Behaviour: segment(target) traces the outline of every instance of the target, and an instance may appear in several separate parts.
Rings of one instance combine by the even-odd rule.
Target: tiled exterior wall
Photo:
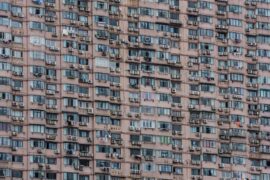
[[[79,0],[0,0],[0,158],[0,175],[2,179],[23,180],[37,179],[58,180],[185,180],[193,179],[216,180],[270,180],[270,72],[270,20],[270,0],[247,1],[241,0]]]

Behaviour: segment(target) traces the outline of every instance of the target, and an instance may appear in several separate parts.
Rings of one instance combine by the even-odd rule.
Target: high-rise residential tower
[[[270,180],[270,0],[86,0],[0,0],[0,179],[11,180],[197,180]]]

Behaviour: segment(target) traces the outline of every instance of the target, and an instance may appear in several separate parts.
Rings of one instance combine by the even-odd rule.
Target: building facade
[[[0,157],[0,178],[8,180],[146,180],[270,180],[270,20],[270,0],[114,0],[0,0]]]

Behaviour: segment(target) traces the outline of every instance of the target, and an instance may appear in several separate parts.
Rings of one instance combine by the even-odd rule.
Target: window
[[[148,30],[154,29],[154,24],[150,22],[142,21],[140,21],[140,28],[143,29],[150,29]]]
[[[235,157],[231,158],[233,159],[233,164],[240,165],[244,165],[245,163],[245,158],[243,157]]]
[[[231,73],[230,76],[231,81],[235,81],[242,82],[244,81],[244,75],[243,74]]]
[[[140,15],[142,15],[153,16],[154,14],[153,15],[154,10],[150,8],[146,8],[142,7],[141,9],[140,7]]]
[[[204,140],[202,144],[203,144],[203,147],[212,148],[216,148],[216,141],[212,140]]]
[[[11,7],[9,3],[7,2],[1,2],[0,5],[0,10],[3,11],[9,11]]]
[[[262,16],[269,17],[270,15],[270,9],[258,8],[257,11],[257,15]]]
[[[30,158],[30,162],[33,163],[45,163],[45,157],[43,156],[38,155],[34,155],[29,157]]]
[[[76,173],[74,173],[64,172],[64,178],[62,179],[67,180],[80,180],[78,178],[78,174]]]
[[[212,23],[213,21],[211,16],[201,15],[199,17],[199,21],[203,23]]]
[[[56,173],[48,173],[50,172],[46,173],[46,178],[49,180],[56,180],[57,176]]]
[[[17,170],[12,170],[12,175],[11,176],[15,178],[22,178],[23,176],[23,171]]]
[[[203,154],[203,161],[215,163],[216,161],[216,155],[210,154]]]
[[[199,7],[202,9],[209,9],[209,10],[213,8],[213,4],[211,2],[205,1],[199,1]]]
[[[192,168],[191,171],[191,175],[197,176],[201,175],[201,170],[200,169],[196,169]]]
[[[171,173],[172,171],[172,166],[170,165],[159,165],[159,172],[162,173]]]
[[[213,30],[209,29],[199,29],[199,34],[200,36],[204,36],[213,37],[214,33]]]
[[[23,156],[19,155],[12,155],[12,162],[22,163],[23,161]]]
[[[45,127],[42,125],[30,125],[30,129],[32,133],[43,133],[41,134],[45,133]]]
[[[238,5],[229,5],[228,10],[229,8],[229,12],[236,13],[237,14],[241,14],[242,12],[242,7]]]
[[[5,177],[10,177],[11,175],[11,171],[12,170],[8,169],[1,168],[0,171],[0,176]]]
[[[241,27],[242,27],[242,20],[238,19],[228,19],[227,21],[228,25],[232,26]]]
[[[227,164],[231,164],[231,157],[221,157],[221,163]]]
[[[204,168],[203,171],[203,175],[208,176],[216,176],[217,174],[216,175],[216,170],[214,169],[208,168]]]

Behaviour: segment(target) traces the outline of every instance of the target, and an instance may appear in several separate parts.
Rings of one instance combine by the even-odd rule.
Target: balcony
[[[139,141],[131,141],[131,145],[136,146],[141,146],[143,144]]]
[[[228,31],[228,27],[225,25],[216,25],[216,30],[219,31],[223,32],[226,31],[224,32]]]
[[[259,145],[260,143],[259,139],[255,138],[249,138],[249,143],[253,145]]]
[[[216,15],[221,16],[225,16],[226,15],[226,11],[222,11],[218,10],[216,13]]]
[[[45,2],[45,7],[48,8],[55,8],[55,3],[53,3]]]
[[[133,169],[131,169],[130,172],[131,175],[140,175],[141,174],[141,170]]]
[[[233,151],[229,148],[220,148],[219,150],[218,148],[218,153],[221,154],[231,154],[232,152]]]

